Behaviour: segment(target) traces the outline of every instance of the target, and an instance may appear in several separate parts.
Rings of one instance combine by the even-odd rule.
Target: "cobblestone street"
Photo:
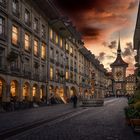
[[[103,107],[99,107],[95,108],[96,107],[86,108],[78,107],[75,112],[70,115],[66,115],[65,117],[59,117],[55,120],[44,124],[24,132],[17,135],[9,138],[9,140],[41,140],[39,139],[44,140],[44,139],[49,140],[95,140],[93,139],[100,140],[138,140],[140,139],[140,135],[134,133],[132,129],[128,126],[125,123],[123,108],[127,105],[127,100],[123,98],[119,98],[115,99],[112,99],[105,101],[105,105]],[[67,111],[73,110],[68,104],[67,106]],[[54,114],[51,117],[54,115],[55,117],[55,112],[49,114]],[[59,108],[65,108],[60,105]],[[56,110],[56,115],[58,115],[58,113]],[[47,119],[47,115],[46,113],[46,117]],[[34,119],[34,114],[33,117]]]

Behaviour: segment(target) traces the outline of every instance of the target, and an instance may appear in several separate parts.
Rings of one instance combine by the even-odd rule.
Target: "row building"
[[[92,96],[96,94],[96,97],[104,97],[105,88],[106,80],[105,75],[106,71],[104,68],[91,52],[85,48],[84,44],[81,38],[81,34],[79,33],[68,19],[62,16],[52,2],[48,0],[4,0],[0,0],[0,103],[11,102],[11,101],[18,102],[26,101],[33,102],[46,102],[50,96],[54,96],[58,101],[60,100],[65,103],[67,102],[74,93],[82,97]]]

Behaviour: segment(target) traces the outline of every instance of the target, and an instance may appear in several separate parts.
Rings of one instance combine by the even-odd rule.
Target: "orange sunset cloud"
[[[133,73],[134,69],[134,63],[135,65],[134,56],[135,54],[133,50],[133,41],[132,43],[134,31],[138,6],[138,0],[103,0],[105,1],[93,0],[53,0],[55,4],[59,9],[62,13],[64,15],[69,16],[75,26],[76,26],[77,30],[81,32],[85,45],[91,52],[95,54],[96,58],[98,58],[104,65],[109,71],[110,69],[110,65],[114,60],[116,57],[116,53],[118,37],[118,32],[120,32],[121,36],[121,41],[122,55],[125,61],[129,63],[129,67],[127,70],[127,74],[132,73]],[[111,47],[111,46],[114,41],[115,43],[113,47]]]

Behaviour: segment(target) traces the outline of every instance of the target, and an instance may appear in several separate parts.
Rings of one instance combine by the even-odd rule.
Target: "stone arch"
[[[40,99],[45,99],[46,94],[45,93],[45,86],[43,85],[41,85],[40,90]]]
[[[4,99],[5,96],[6,98],[6,82],[1,76],[0,78],[0,101],[1,103]],[[5,100],[6,100],[6,99],[5,98]]]
[[[88,98],[89,94],[88,95],[88,90],[86,88],[84,91],[84,97],[87,98]]]
[[[31,94],[30,96],[31,87],[29,83],[27,82],[26,82],[23,84],[22,91],[23,100],[28,101],[30,100]]]
[[[59,87],[57,85],[54,89],[54,96],[57,97],[59,96]]]
[[[32,88],[32,93],[33,101],[36,101],[34,102],[39,101],[39,93],[38,95],[39,91],[38,93],[39,89],[39,88],[37,84],[34,84]]]
[[[49,94],[54,94],[53,91],[54,93],[54,89],[53,85],[50,85],[49,88]]]
[[[10,84],[10,98],[12,101],[16,101],[18,97],[18,91],[19,85],[17,81],[16,80],[12,80]]]
[[[67,98],[70,98],[70,93],[69,88],[70,87],[66,86],[66,93],[65,94]]]
[[[77,96],[77,92],[75,87],[73,85],[70,89],[70,97],[74,95],[75,93]]]

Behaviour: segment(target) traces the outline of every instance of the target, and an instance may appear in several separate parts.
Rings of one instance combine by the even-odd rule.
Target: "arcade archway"
[[[10,94],[11,100],[17,101],[15,100],[17,100],[18,92],[18,82],[16,80],[12,80],[14,81],[11,81],[10,86]]]
[[[0,102],[2,102],[3,97],[6,92],[6,83],[4,79],[0,77]]]
[[[30,84],[27,82],[25,82],[23,86],[23,100],[28,101],[30,98]]]

